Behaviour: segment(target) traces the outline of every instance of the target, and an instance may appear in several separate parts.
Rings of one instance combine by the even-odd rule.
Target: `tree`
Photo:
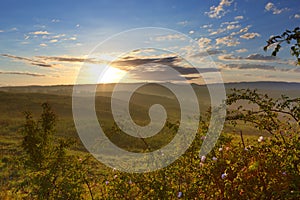
[[[24,136],[22,146],[26,154],[26,158],[24,162],[24,166],[26,170],[26,175],[20,186],[21,190],[25,193],[29,193],[29,198],[38,199],[82,199],[88,187],[91,198],[93,199],[89,184],[86,178],[88,171],[85,163],[88,159],[80,159],[76,156],[67,154],[67,150],[75,143],[71,140],[59,139],[54,138],[56,117],[49,104],[47,103],[42,104],[43,111],[39,120],[35,121],[30,113],[26,111],[25,116],[26,120],[22,130]]]
[[[298,27],[296,27],[293,31],[287,30],[283,33],[280,35],[274,36],[270,38],[267,42],[267,44],[264,48],[264,51],[267,51],[270,47],[275,45],[275,47],[272,53],[273,56],[276,56],[280,49],[283,42],[287,42],[285,43],[290,44],[293,42],[296,42],[290,47],[291,55],[296,57],[297,59],[297,64],[300,65],[300,28]]]

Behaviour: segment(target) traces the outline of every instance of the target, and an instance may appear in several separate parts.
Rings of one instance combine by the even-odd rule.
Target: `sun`
[[[108,66],[108,67],[104,73],[104,75],[100,78],[98,82],[101,83],[115,83],[120,81],[126,74],[126,72],[117,68],[110,66]]]

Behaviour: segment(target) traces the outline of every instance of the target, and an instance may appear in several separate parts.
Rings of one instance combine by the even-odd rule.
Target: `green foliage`
[[[198,133],[193,143],[183,156],[166,168],[149,173],[135,174],[126,173],[108,169],[87,157],[83,158],[84,153],[71,153],[70,149],[74,143],[64,139],[59,139],[54,136],[56,118],[48,104],[43,104],[43,112],[39,120],[34,120],[31,114],[26,113],[26,120],[22,130],[24,140],[22,144],[25,154],[25,158],[21,155],[16,159],[22,161],[24,168],[19,170],[19,174],[13,180],[17,182],[18,188],[17,193],[0,195],[0,198],[55,199],[199,199],[300,199],[300,157],[299,98],[292,99],[284,96],[278,99],[274,99],[266,95],[259,94],[256,90],[233,90],[232,94],[228,95],[227,106],[239,105],[240,101],[248,102],[249,106],[240,106],[235,110],[229,110],[227,120],[236,126],[241,122],[249,123],[259,129],[270,132],[270,137],[247,136],[247,138],[241,134],[241,138],[231,134],[222,134],[213,150],[205,157],[199,157],[199,151],[209,125],[206,118],[200,121]],[[178,123],[167,122],[168,131],[177,131]],[[13,162],[7,158],[0,161],[7,164]],[[113,126],[113,130],[118,132],[117,126]]]
[[[282,42],[286,42],[287,44],[291,44],[291,42],[295,41],[295,43],[290,47],[291,55],[296,57],[297,59],[297,64],[300,65],[300,27],[296,27],[293,31],[287,30],[281,35],[274,36],[270,38],[267,42],[267,44],[264,48],[265,51],[272,46],[275,45],[275,47],[272,53],[272,56],[276,56],[279,51],[281,48],[281,44]]]
[[[43,111],[39,120],[35,121],[30,113],[25,113],[26,120],[22,130],[24,137],[22,145],[25,151],[27,157],[24,162],[26,173],[24,180],[19,184],[19,189],[23,194],[28,193],[28,198],[45,199],[81,199],[85,191],[84,184],[87,182],[85,178],[87,171],[84,164],[79,161],[77,157],[67,154],[67,149],[71,147],[74,143],[72,140],[61,139],[56,142],[53,137],[55,125],[56,117],[48,103],[42,104]]]
[[[231,94],[228,95],[227,104],[229,106],[236,103],[240,101],[246,101],[251,106],[247,108],[240,106],[235,110],[229,110],[227,114],[227,120],[236,125],[236,121],[239,120],[251,123],[257,128],[268,131],[272,135],[276,137],[284,132],[289,131],[293,131],[294,127],[300,124],[300,98],[296,98],[292,99],[284,95],[277,99],[270,98],[267,94],[263,95],[256,92],[256,90],[244,89],[239,90],[233,89]]]

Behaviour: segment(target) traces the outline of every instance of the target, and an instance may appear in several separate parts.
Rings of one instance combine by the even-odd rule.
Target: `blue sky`
[[[208,51],[212,59],[220,71],[225,82],[252,81],[277,81],[300,82],[300,68],[294,65],[295,58],[290,56],[288,47],[284,47],[277,58],[270,57],[271,51],[266,52],[262,49],[270,35],[280,34],[286,29],[292,29],[300,25],[300,5],[298,1],[292,0],[271,1],[253,0],[197,0],[181,1],[177,0],[131,1],[114,1],[110,0],[88,1],[24,1],[9,0],[1,1],[0,14],[0,86],[13,85],[36,85],[73,84],[81,67],[93,48],[98,44],[113,35],[133,28],[152,27],[168,28],[182,33],[190,37],[199,45],[200,49]],[[114,65],[103,82],[114,82],[120,76],[128,72],[128,67],[120,66],[121,61],[118,65]],[[137,59],[145,59],[144,65],[149,57],[142,53],[130,55],[130,61],[122,62],[129,66]],[[99,59],[111,59],[121,52],[111,52],[109,49],[101,55],[97,54]],[[177,59],[171,59],[170,66],[185,65]],[[156,58],[166,56],[170,57],[175,55],[155,54]],[[163,38],[170,41],[176,38],[171,36]],[[184,76],[193,76],[193,74],[184,74]],[[99,69],[104,66],[98,65]],[[94,66],[93,71],[98,69]],[[147,76],[150,81],[151,76]]]

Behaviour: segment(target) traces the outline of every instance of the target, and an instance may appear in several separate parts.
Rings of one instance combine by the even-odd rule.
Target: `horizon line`
[[[95,85],[93,84],[55,84],[51,85],[12,85],[0,86],[0,88],[13,87],[49,87],[66,86],[85,85]],[[300,84],[300,82],[279,81],[278,81],[243,81],[239,82],[227,82],[223,83],[224,85],[229,84],[242,84],[249,83],[247,84],[256,83],[277,83],[296,84]],[[116,83],[97,83],[97,85],[104,85],[123,84],[137,84],[141,83],[150,84],[159,84],[164,83],[179,85],[185,85],[181,83],[163,82],[144,82],[126,83],[120,83],[114,82]],[[196,85],[201,86],[210,85],[219,84],[221,83],[217,83],[203,84],[191,83],[191,85]]]

